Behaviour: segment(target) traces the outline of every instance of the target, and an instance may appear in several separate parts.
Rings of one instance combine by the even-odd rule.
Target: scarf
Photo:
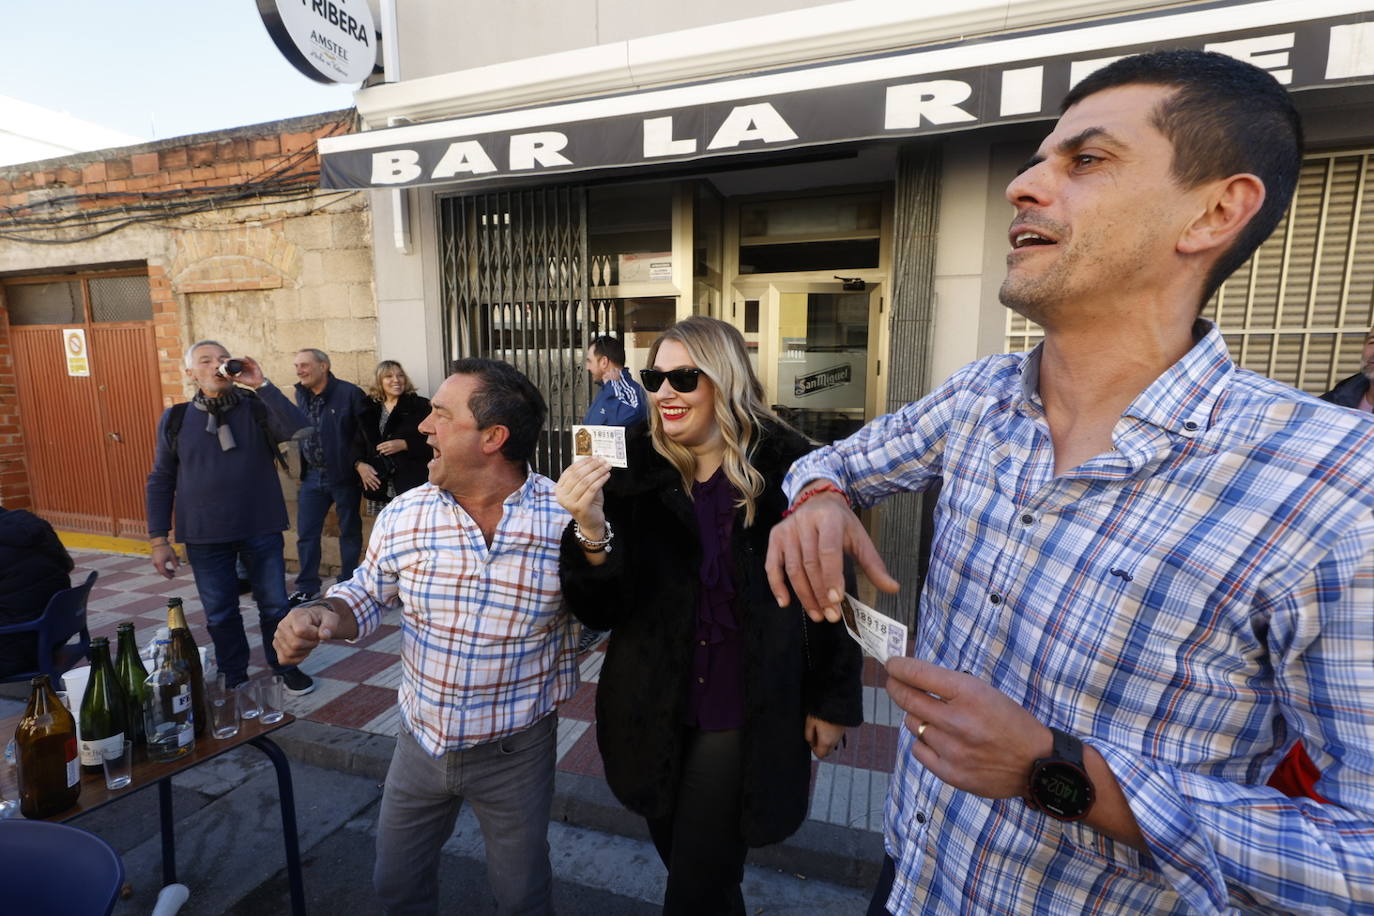
[[[197,391],[191,402],[193,407],[207,414],[205,432],[217,436],[222,451],[229,451],[237,446],[231,429],[227,422],[222,423],[220,418],[237,405],[241,399],[236,389],[231,388],[217,398],[207,397],[203,391]]]

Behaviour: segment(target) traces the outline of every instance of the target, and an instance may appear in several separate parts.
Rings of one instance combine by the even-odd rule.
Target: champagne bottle
[[[168,628],[170,632],[170,643],[168,650],[174,660],[185,664],[191,685],[194,727],[196,737],[202,737],[209,717],[205,698],[203,670],[198,649],[189,629],[180,598],[169,598],[167,608]]]
[[[31,680],[31,696],[15,733],[16,755],[21,813],[29,819],[53,816],[75,805],[81,792],[79,756],[75,719],[60,701],[47,675],[39,675]]]
[[[122,623],[117,626],[118,642],[118,655],[116,665],[117,678],[124,695],[129,724],[126,730],[128,738],[138,747],[144,743],[143,715],[144,683],[149,676],[138,653],[133,623]]]
[[[142,708],[148,760],[158,762],[170,761],[189,753],[194,747],[195,722],[190,677],[185,665],[174,659],[171,649],[170,631],[163,627],[158,632],[158,646],[157,657],[162,661],[145,680],[143,693],[145,698]]]
[[[111,662],[108,639],[104,637],[93,637],[90,641],[91,670],[80,708],[80,754],[82,770],[94,773],[103,772],[103,758],[106,750],[121,749],[128,723],[123,697]]]

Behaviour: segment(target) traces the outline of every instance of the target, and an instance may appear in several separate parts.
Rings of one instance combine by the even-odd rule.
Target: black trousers
[[[664,916],[743,916],[745,909],[740,887],[747,848],[741,833],[742,807],[742,743],[740,730],[706,731],[688,728],[684,730],[681,774],[672,814],[663,818],[647,820],[650,834],[668,873],[663,908]]]
[[[892,891],[895,881],[895,862],[891,857],[885,854],[882,868],[867,912],[867,916],[888,916],[886,902]]]

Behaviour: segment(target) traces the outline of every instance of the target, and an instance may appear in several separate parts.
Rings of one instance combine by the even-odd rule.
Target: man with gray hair
[[[246,680],[250,654],[240,613],[236,561],[243,560],[258,609],[266,660],[272,670],[284,676],[288,691],[300,695],[314,689],[310,678],[293,666],[280,665],[271,642],[277,625],[287,611],[282,533],[289,525],[275,462],[281,460],[279,446],[308,425],[308,420],[263,374],[258,363],[248,356],[231,359],[228,350],[216,340],[201,340],[186,350],[184,370],[197,389],[192,401],[167,408],[159,422],[154,463],[146,488],[148,529],[154,569],[167,580],[174,577],[180,562],[169,540],[175,508],[175,535],[185,546],[220,668],[230,685]]]
[[[368,401],[359,386],[334,377],[327,353],[311,347],[298,351],[293,361],[298,381],[295,387],[295,403],[310,419],[313,432],[300,440],[300,484],[298,494],[297,531],[299,570],[289,605],[293,607],[318,595],[322,585],[320,574],[321,538],[328,509],[333,505],[338,519],[340,564],[338,582],[350,580],[362,550],[361,485],[354,467],[360,457],[354,442],[356,424]]]

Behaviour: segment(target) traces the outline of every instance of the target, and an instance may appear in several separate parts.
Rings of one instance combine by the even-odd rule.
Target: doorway
[[[119,537],[146,537],[145,490],[153,459],[156,427],[161,413],[161,390],[147,274],[140,269],[72,275],[11,279],[4,282],[23,439],[34,511],[59,529]],[[84,361],[79,350],[84,338]]]
[[[842,284],[781,281],[756,289],[739,289],[732,314],[736,325],[744,335],[754,365],[774,412],[805,434],[819,442],[830,442],[846,437],[876,415],[882,400],[882,355],[885,351],[884,293],[881,284],[866,285],[863,290],[845,289]]]

